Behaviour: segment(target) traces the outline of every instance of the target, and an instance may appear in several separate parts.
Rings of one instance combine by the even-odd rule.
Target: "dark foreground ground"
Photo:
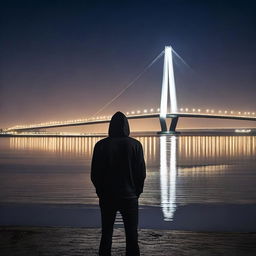
[[[256,233],[241,233],[201,232],[143,229],[139,231],[141,255],[170,256],[168,255],[180,256],[187,255],[191,256],[206,255],[226,255],[238,256],[256,255]],[[100,230],[95,228],[87,229],[89,228],[41,227],[0,227],[0,256],[7,256],[18,255],[27,256],[38,255],[43,256],[47,255],[51,256],[60,255],[97,255],[97,249],[99,242]],[[124,255],[125,249],[125,245],[124,232],[122,228],[117,228],[114,233],[113,240],[113,255],[119,256]]]

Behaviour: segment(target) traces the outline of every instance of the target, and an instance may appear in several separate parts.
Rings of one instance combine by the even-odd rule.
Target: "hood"
[[[129,136],[130,132],[130,130],[128,120],[126,116],[121,112],[116,112],[112,117],[110,122],[109,129],[109,136],[112,137],[125,137]]]

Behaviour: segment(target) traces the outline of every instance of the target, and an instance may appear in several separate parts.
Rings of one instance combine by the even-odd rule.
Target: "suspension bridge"
[[[222,119],[233,120],[256,121],[256,114],[253,112],[245,112],[235,111],[206,109],[192,108],[193,109],[183,108],[178,109],[177,105],[177,101],[175,80],[173,62],[173,54],[175,54],[182,60],[180,56],[175,52],[171,46],[166,46],[164,50],[137,76],[120,92],[107,103],[98,111],[97,111],[93,117],[80,119],[61,121],[54,121],[35,124],[17,125],[6,129],[2,132],[12,134],[25,132],[40,131],[41,129],[87,125],[96,125],[110,122],[112,116],[99,116],[98,114],[117,99],[141,77],[160,57],[164,55],[163,73],[161,95],[160,107],[156,109],[131,110],[131,111],[125,113],[128,119],[135,119],[158,118],[161,129],[158,133],[165,134],[175,134],[179,118],[201,118]],[[167,119],[172,119],[168,128],[167,124]]]

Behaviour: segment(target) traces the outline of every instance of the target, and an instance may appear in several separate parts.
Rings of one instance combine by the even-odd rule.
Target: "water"
[[[256,203],[256,136],[148,136],[136,138],[142,143],[147,167],[147,175],[144,191],[139,201],[142,207],[154,207],[158,209],[158,214],[163,221],[168,222],[172,221],[177,210],[181,206],[197,204],[202,205],[214,204],[225,205],[247,205]],[[0,204],[30,204],[77,205],[98,205],[98,200],[90,179],[90,166],[93,148],[96,142],[102,138],[96,137],[57,138],[24,138],[14,137],[12,138],[0,138]]]

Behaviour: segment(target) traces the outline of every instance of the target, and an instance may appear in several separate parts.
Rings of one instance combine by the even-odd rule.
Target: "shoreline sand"
[[[199,232],[183,231],[167,230],[139,229],[139,236],[141,255],[146,255],[169,256],[173,255],[178,256],[194,256],[199,255],[216,256],[225,255],[251,256],[256,255],[256,232],[251,233],[221,232]],[[83,228],[61,227],[44,227],[8,226],[0,228],[0,251],[1,256],[10,256],[14,255],[27,256],[33,256],[38,255],[42,256],[69,255],[87,255],[85,256],[97,255],[100,236],[100,228]],[[112,256],[118,256],[125,255],[125,238],[123,228],[115,228],[113,238],[113,245]]]

